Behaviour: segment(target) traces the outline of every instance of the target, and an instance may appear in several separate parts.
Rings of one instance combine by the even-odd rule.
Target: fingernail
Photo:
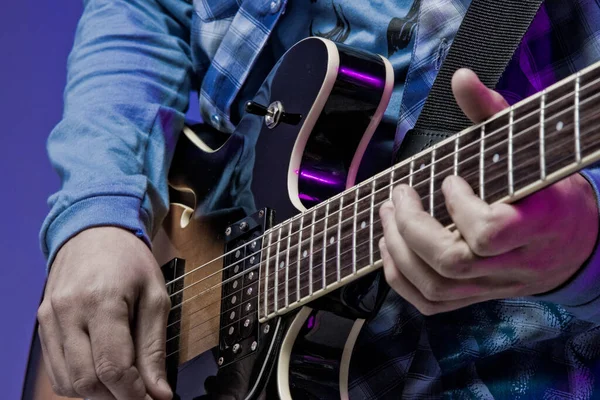
[[[394,191],[393,195],[394,199],[394,202],[401,202],[404,196],[405,192],[405,191],[404,187],[400,186],[398,186]]]
[[[160,379],[158,382],[158,385],[160,389],[166,393],[169,393],[169,396],[172,397],[172,391],[170,386],[164,379]]]
[[[385,219],[388,214],[389,213],[393,210],[394,206],[392,202],[391,201],[387,201],[380,207],[379,212],[379,214],[382,219]]]
[[[452,188],[454,179],[455,179],[454,176],[449,176],[445,178],[442,184],[442,188],[445,193],[448,194],[450,193]]]

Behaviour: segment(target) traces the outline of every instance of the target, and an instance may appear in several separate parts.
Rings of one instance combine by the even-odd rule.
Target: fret
[[[278,310],[278,303],[279,285],[278,281],[280,269],[279,260],[281,240],[282,230],[283,228],[280,224],[279,229],[277,244],[276,249],[275,271],[274,294],[274,310],[276,314]]]
[[[393,167],[390,172],[389,187],[389,200],[392,200],[393,196],[394,183],[396,167]]]
[[[292,229],[293,219],[290,220],[288,231],[288,235],[286,252],[285,279],[285,307],[287,308],[289,305],[289,260],[291,249],[291,245]]]
[[[414,164],[414,170],[412,174],[413,182],[413,188],[419,196],[423,204],[423,208],[429,208],[429,201],[431,184],[430,186],[431,176],[431,155],[428,153],[415,156],[412,161]]]
[[[580,102],[579,107],[580,121],[579,119],[581,141],[582,157],[584,161],[586,157],[593,155],[600,147],[600,141],[598,135],[599,132],[597,115],[600,103],[600,68],[596,68],[580,75]]]
[[[369,238],[369,257],[370,265],[374,264],[373,256],[374,252],[374,236],[373,232],[374,220],[375,198],[376,190],[376,182],[375,178],[372,182],[371,197],[370,207]]]
[[[316,208],[312,212],[311,234],[310,238],[309,263],[309,296],[313,296],[313,271],[314,239],[315,228],[316,218]]]
[[[357,261],[356,256],[357,234],[357,217],[358,213],[359,195],[359,188],[357,187],[355,191],[354,211],[353,222],[352,248],[352,273],[356,275],[357,267],[356,263]]]
[[[433,218],[434,216],[434,190],[435,174],[436,152],[436,148],[434,147],[431,153],[430,177],[429,196],[429,200],[430,214]]]
[[[514,194],[514,187],[513,164],[513,135],[514,111],[512,107],[511,107],[509,115],[509,128],[508,151],[508,175],[509,195],[512,197]]]
[[[574,119],[575,113],[571,111],[574,104],[574,91],[575,85],[572,78],[570,84],[562,85],[546,93],[545,114],[545,143],[546,175],[549,177],[561,169],[571,165],[576,162],[576,155],[574,151],[576,147],[574,129],[575,123]],[[582,87],[580,90],[580,96],[584,95],[585,91]]]
[[[303,212],[300,217],[300,223],[298,239],[297,263],[296,268],[297,269],[296,274],[296,301],[299,302],[301,297],[301,285],[300,287],[301,282],[300,278],[301,270],[302,246],[302,232],[304,227],[303,224],[304,216]]]
[[[342,216],[344,202],[343,201],[344,197],[343,194],[340,198],[339,207],[338,217],[337,242],[336,267],[337,273],[337,282],[341,281],[341,243],[342,235],[341,237],[343,219]]]
[[[576,161],[579,165],[581,162],[581,146],[580,123],[580,73],[578,73],[575,82],[575,95],[574,114],[575,136],[575,149]]]
[[[328,223],[329,205],[329,201],[327,201],[325,210],[324,223],[323,234],[322,257],[322,288],[325,289],[326,285],[326,263],[327,257],[326,259],[327,236]]]
[[[545,145],[545,118],[546,96],[546,90],[544,90],[540,98],[540,127],[539,132],[540,136],[539,141],[540,151],[540,174],[541,180],[545,180],[547,175],[546,174],[546,168]]]
[[[511,168],[513,179],[513,194],[522,188],[534,183],[539,180],[540,173],[539,168],[539,150],[537,144],[539,136],[537,126],[539,122],[539,105],[538,101],[528,101],[523,103],[518,107],[513,107],[512,124],[509,124],[509,133],[512,126],[512,161]],[[486,184],[490,179],[486,177]],[[506,188],[503,195],[507,194]],[[485,173],[489,175],[489,170]],[[489,146],[488,142],[485,146]]]
[[[485,185],[485,130],[486,127],[484,123],[481,128],[480,151],[480,198],[485,201],[485,193],[484,189]]]
[[[460,133],[459,133],[455,135],[454,146],[454,176],[458,176],[459,157],[460,139]]]
[[[434,193],[432,202],[433,206],[433,211],[432,215],[444,226],[451,224],[452,222],[445,206],[445,200],[442,194],[442,186],[446,177],[453,175],[454,163],[454,145],[453,141],[437,144],[435,148],[435,169],[434,173],[435,177],[432,181],[432,190],[430,187],[430,192]]]
[[[268,297],[269,269],[270,253],[272,241],[272,231],[269,231],[269,236],[267,248],[267,252],[265,262],[265,270],[264,293],[264,301],[265,317],[269,315],[268,306]]]
[[[469,185],[475,193],[479,193],[480,179],[479,181],[480,159],[480,142],[481,134],[478,128],[473,127],[461,132],[458,153],[458,176],[462,177]]]
[[[414,171],[415,168],[413,167],[415,166],[414,159],[410,161],[409,183],[409,186],[413,187]]]

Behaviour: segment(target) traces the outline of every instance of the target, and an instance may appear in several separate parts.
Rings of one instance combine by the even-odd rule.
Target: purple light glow
[[[317,176],[317,175],[312,173],[308,173],[304,171],[302,171],[299,175],[305,178],[314,180],[328,185],[336,186],[339,184],[336,182],[331,180],[324,177]]]
[[[370,75],[356,71],[346,67],[339,68],[340,73],[354,79],[358,80],[362,82],[379,88],[383,86],[383,81],[380,79]]]
[[[315,202],[319,202],[319,199],[314,197],[312,197],[306,194],[300,192],[299,197],[302,200]]]
[[[309,318],[307,322],[307,327],[308,329],[312,329],[314,327],[315,323],[315,319],[314,315],[310,317]]]

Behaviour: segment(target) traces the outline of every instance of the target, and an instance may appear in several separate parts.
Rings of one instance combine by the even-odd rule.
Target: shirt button
[[[217,114],[213,114],[211,117],[211,122],[212,120],[213,125],[219,126],[220,124],[220,118]]]
[[[274,14],[278,12],[281,7],[281,0],[272,0],[270,4],[270,12]]]

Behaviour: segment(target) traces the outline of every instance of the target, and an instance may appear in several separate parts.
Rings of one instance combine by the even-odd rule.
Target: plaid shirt
[[[114,225],[129,229],[148,241],[158,222],[166,214],[168,194],[166,175],[177,132],[181,131],[193,75],[200,94],[200,108],[203,119],[222,131],[233,132],[246,94],[254,93],[284,48],[273,49],[273,39],[279,34],[279,43],[309,35],[302,11],[312,7],[329,7],[329,0],[155,0],[88,0],[70,59],[64,118],[48,139],[49,155],[63,182],[62,190],[50,198],[51,211],[41,231],[42,246],[50,262],[62,244],[81,230],[97,225]],[[600,256],[597,249],[589,263],[566,287],[544,297],[489,302],[439,316],[425,317],[392,292],[378,315],[363,328],[351,365],[350,398],[520,398],[585,399],[600,398],[600,330],[595,322],[599,322]],[[339,24],[348,22],[342,10],[355,9],[355,28],[344,27],[350,41],[361,39],[368,50],[385,54],[404,47],[391,58],[399,78],[408,70],[406,79],[399,79],[389,110],[399,122],[396,137],[397,144],[414,123],[468,6],[470,0],[397,0],[393,2],[357,2],[353,0],[331,0]],[[547,0],[497,88],[513,103],[600,59],[600,4],[594,0]],[[402,6],[410,18],[402,19],[402,34],[411,37],[417,20],[416,38],[386,45],[372,39],[372,10],[392,5]],[[585,173],[597,192],[600,175],[593,169]],[[231,170],[223,179],[233,186],[237,182]]]
[[[600,372],[600,329],[596,324],[576,318],[564,308],[554,303],[520,299],[489,302],[439,316],[424,317],[395,293],[391,293],[378,316],[363,329],[351,365],[350,397],[355,399],[440,398],[544,398],[583,399],[600,398],[600,382],[593,377]],[[600,8],[596,1],[549,0],[541,9],[498,86],[498,90],[513,104],[600,59]],[[418,30],[400,109],[396,144],[400,142],[406,132],[413,127],[448,49],[469,6],[470,0],[421,0]],[[211,79],[204,79],[201,101],[203,113],[214,113],[225,118],[241,82],[233,77],[246,75],[265,37],[265,31],[273,28],[277,16],[271,16],[265,21],[249,18],[245,11],[237,14],[219,49],[213,61]],[[252,24],[260,37],[257,42],[243,35],[250,30]],[[211,96],[217,86],[220,94]],[[243,2],[242,10],[251,2]]]

